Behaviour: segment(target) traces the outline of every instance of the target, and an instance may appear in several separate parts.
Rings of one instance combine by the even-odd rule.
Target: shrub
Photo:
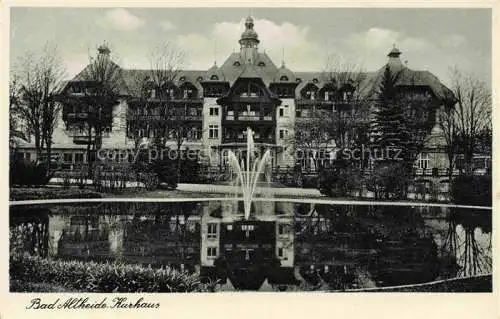
[[[10,162],[10,185],[29,186],[27,187],[46,185],[49,181],[52,176],[48,171],[46,165],[20,159]]]
[[[456,204],[487,206],[492,206],[492,182],[491,175],[473,176],[475,175],[459,175],[453,180],[451,188],[451,199]]]
[[[366,186],[367,190],[374,192],[376,199],[406,199],[408,189],[411,179],[411,173],[406,167],[405,163],[393,162],[380,162],[366,180]]]
[[[176,162],[167,158],[164,159],[161,159],[154,162],[154,170],[158,176],[159,182],[166,184],[170,188],[177,188],[177,179]]]
[[[332,197],[339,196],[347,196],[352,195],[353,192],[360,188],[362,183],[360,170],[345,163],[340,163],[322,171],[319,175],[319,189],[322,194]]]
[[[51,199],[76,198],[99,198],[103,197],[100,194],[90,190],[85,190],[66,188],[34,188],[30,189],[24,188],[11,188],[10,191],[10,200],[16,201],[17,200]]]
[[[73,261],[50,260],[25,254],[10,254],[10,282],[17,280],[26,281],[27,277],[31,283],[43,283],[66,288],[70,290],[85,292],[181,292],[201,291],[205,289],[197,275],[179,271],[169,267],[155,268],[138,265],[124,264],[112,262],[104,263]]]

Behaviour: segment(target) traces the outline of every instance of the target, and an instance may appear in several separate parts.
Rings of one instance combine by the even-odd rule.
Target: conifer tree
[[[371,127],[372,135],[372,147],[382,151],[387,155],[385,151],[389,148],[393,150],[400,149],[401,151],[399,156],[406,160],[407,152],[407,147],[409,142],[410,136],[406,123],[404,108],[398,99],[398,96],[395,84],[399,75],[393,75],[388,65],[384,71],[381,82]]]

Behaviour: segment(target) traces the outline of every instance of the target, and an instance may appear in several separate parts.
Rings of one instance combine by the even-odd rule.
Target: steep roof
[[[278,68],[265,52],[259,52],[255,61],[255,65],[248,69],[239,53],[231,53],[220,67],[214,66],[207,70],[181,70],[174,84],[179,85],[183,82],[191,82],[201,93],[202,87],[200,81],[210,81],[210,77],[215,74],[219,77],[219,81],[227,81],[231,87],[240,76],[261,78],[266,86],[273,82],[279,82],[281,75],[286,75],[290,81],[300,82],[296,88],[297,95],[308,83],[313,83],[320,89],[330,81],[331,74],[323,72],[293,72],[287,68],[283,67]],[[400,72],[396,85],[403,86],[428,86],[438,99],[451,103],[455,101],[454,93],[440,82],[438,78],[429,71],[412,70],[400,63],[399,57],[390,56],[388,63],[375,72],[361,72],[362,81],[359,83],[360,95],[369,97],[377,92],[385,67],[388,66],[396,72]],[[131,88],[149,75],[150,70],[138,69],[122,69],[123,84],[122,95],[131,94]],[[72,79],[72,81],[84,80],[83,75],[88,66]],[[393,50],[389,54],[401,53]]]
[[[443,84],[441,82],[437,77],[430,72],[425,70],[413,70],[404,66],[397,70],[393,70],[396,75],[397,72],[398,76],[396,83],[397,86],[425,86],[429,87],[436,97],[440,100],[450,102],[455,101],[455,97],[452,91]],[[375,72],[370,80],[370,88],[369,95],[377,93],[385,69],[387,65],[392,69],[390,64],[386,64],[376,72]]]
[[[284,62],[281,67],[280,67],[278,71],[274,76],[273,82],[294,82],[296,81],[296,77],[294,73],[284,65]],[[287,81],[281,81],[281,77],[282,77],[284,76],[289,80]]]
[[[265,52],[260,52],[262,53],[258,53],[255,64],[256,72],[262,79],[267,86],[274,80],[274,77],[278,71],[278,69],[271,59]],[[220,68],[225,76],[227,81],[232,85],[236,79],[240,76],[243,71],[245,67],[245,64],[239,53],[232,53],[225,61]],[[263,64],[263,66],[259,66],[259,64]]]
[[[204,81],[212,81],[212,77],[214,76],[218,79],[214,81],[225,81],[225,76],[221,69],[214,63],[214,65],[208,70],[204,79]]]

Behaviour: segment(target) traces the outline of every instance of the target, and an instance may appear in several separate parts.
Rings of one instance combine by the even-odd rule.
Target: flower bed
[[[10,254],[10,282],[25,281],[29,277],[29,283],[42,283],[66,288],[71,291],[90,292],[193,292],[205,290],[197,275],[179,271],[169,267],[155,268],[138,265],[123,264],[111,262],[105,263],[54,260],[50,260],[26,254]]]

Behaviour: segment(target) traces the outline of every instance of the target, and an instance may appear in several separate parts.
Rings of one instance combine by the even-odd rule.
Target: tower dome
[[[396,72],[404,68],[404,66],[401,61],[400,56],[402,53],[394,44],[392,49],[388,54],[388,62],[387,64],[391,70],[392,71],[396,71]]]
[[[253,47],[257,45],[260,41],[258,40],[258,36],[257,32],[253,29],[254,25],[254,21],[252,17],[248,16],[245,22],[245,31],[243,32],[239,41],[242,47]]]

